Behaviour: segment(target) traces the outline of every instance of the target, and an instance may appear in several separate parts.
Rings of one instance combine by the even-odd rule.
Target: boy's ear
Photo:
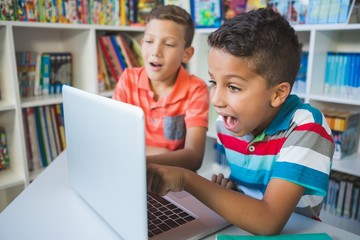
[[[184,51],[183,57],[182,59],[182,63],[188,63],[188,62],[191,58],[193,56],[195,49],[194,51],[194,47],[191,46],[187,48]]]
[[[273,87],[273,93],[271,101],[271,106],[275,108],[281,106],[282,102],[283,104],[290,93],[291,89],[291,88],[290,84],[287,82],[283,82]]]

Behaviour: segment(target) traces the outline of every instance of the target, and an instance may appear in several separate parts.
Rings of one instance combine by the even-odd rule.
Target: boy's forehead
[[[145,33],[149,31],[168,32],[173,32],[178,34],[179,35],[184,35],[185,33],[185,26],[176,22],[172,20],[162,19],[152,19],[146,24],[145,29]]]

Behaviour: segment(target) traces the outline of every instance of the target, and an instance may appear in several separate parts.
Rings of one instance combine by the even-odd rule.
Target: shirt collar
[[[186,97],[187,92],[189,88],[190,82],[190,76],[183,66],[180,66],[178,74],[176,80],[175,84],[171,92],[167,98],[167,103],[173,103],[178,101]],[[143,68],[143,70],[140,75],[139,84],[139,88],[146,90],[152,93],[149,80],[145,70],[145,68]]]
[[[292,118],[295,111],[301,107],[303,103],[302,102],[300,98],[296,95],[290,95],[286,100],[282,107],[268,127],[266,128],[264,132],[268,135],[272,135],[279,131],[286,130],[288,129]]]

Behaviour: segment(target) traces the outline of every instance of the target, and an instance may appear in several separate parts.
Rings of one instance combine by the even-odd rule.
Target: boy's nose
[[[226,106],[226,102],[224,100],[222,96],[221,90],[218,88],[212,88],[210,92],[210,96],[211,104],[215,107],[224,107]]]
[[[154,44],[154,45],[151,52],[151,56],[160,56],[161,54],[160,55],[161,51],[161,48],[159,44]]]

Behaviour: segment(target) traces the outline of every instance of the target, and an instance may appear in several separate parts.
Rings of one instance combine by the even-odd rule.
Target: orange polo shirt
[[[122,73],[114,91],[113,99],[141,107],[145,115],[146,143],[149,146],[162,147],[171,150],[176,150],[184,147],[186,133],[186,129],[193,127],[208,127],[209,92],[208,87],[204,81],[197,77],[188,73],[182,66],[180,69],[175,84],[172,90],[168,96],[156,101],[154,99],[154,93],[151,89],[149,81],[144,67],[139,68],[128,68]]]

